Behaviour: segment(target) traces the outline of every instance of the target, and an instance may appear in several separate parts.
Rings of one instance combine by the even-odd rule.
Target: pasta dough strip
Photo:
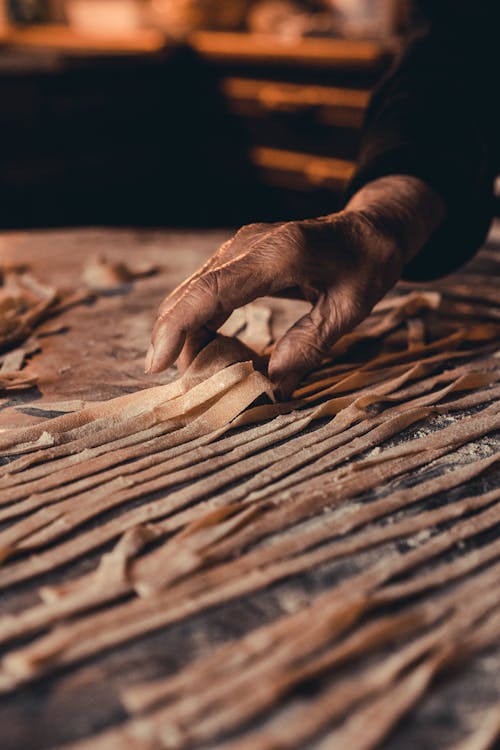
[[[157,737],[176,735],[179,747],[194,741],[203,741],[244,721],[271,705],[292,684],[315,675],[385,642],[389,644],[396,635],[402,637],[424,625],[438,621],[451,608],[459,608],[449,621],[408,648],[413,661],[418,657],[420,648],[423,653],[439,643],[435,636],[460,635],[481,616],[499,604],[499,593],[489,594],[474,607],[459,611],[464,599],[453,592],[436,606],[420,605],[411,612],[390,616],[366,625],[324,654],[303,667],[299,665],[304,655],[304,647],[309,651],[316,649],[324,639],[337,638],[339,624],[335,608],[331,611],[338,628],[332,632],[328,625],[329,610],[323,606],[323,597],[305,611],[267,626],[235,643],[219,649],[216,660],[210,657],[192,665],[177,677],[130,689],[125,696],[126,705],[141,709],[161,699],[174,698],[173,704],[149,717]],[[486,590],[495,571],[490,571],[477,581],[479,591]],[[191,676],[192,681],[184,682],[180,695],[175,699],[183,677]],[[298,626],[306,617],[310,624],[305,633]],[[242,672],[242,657],[251,662],[250,669]],[[251,682],[258,682],[262,689],[252,692]],[[318,618],[314,611],[322,603],[322,617]],[[203,671],[202,665],[213,666],[212,672]],[[446,661],[451,657],[449,648],[446,652]],[[217,716],[215,702],[221,706]],[[290,659],[290,667],[285,666]]]
[[[245,576],[241,576],[241,571],[212,591],[203,583],[197,597],[181,595],[173,607],[172,591],[160,594],[152,598],[119,605],[110,611],[90,616],[72,625],[68,625],[40,640],[40,649],[43,654],[43,666],[47,667],[50,652],[57,663],[62,658],[62,663],[83,657],[126,639],[189,615],[218,601],[227,601],[227,596],[240,596],[273,581],[329,559],[324,550],[319,550],[321,559],[317,552],[309,553],[288,562],[280,562],[262,570],[252,563]],[[441,534],[415,550],[404,555],[397,555],[351,578],[344,586],[357,595],[376,588],[395,575],[411,568],[434,556],[453,544],[471,534],[479,533],[481,526],[477,516],[458,524],[445,534]],[[493,523],[500,521],[500,508],[494,507],[481,514],[482,528],[488,528]],[[334,600],[342,590],[342,586],[329,592]],[[37,641],[24,652],[30,654],[37,646]],[[85,639],[84,633],[88,631],[89,637]],[[180,591],[187,589],[181,585]]]
[[[333,532],[338,537],[351,532],[360,526],[380,517],[451,487],[459,485],[479,475],[494,464],[498,458],[494,456],[462,467],[450,478],[443,474],[407,490],[396,491],[387,497],[356,509],[348,515],[335,518],[324,526],[321,534],[300,537],[301,547],[291,545],[291,549],[281,547],[279,542],[271,548],[272,556],[263,558],[258,555],[255,564],[275,561],[304,550],[309,546],[330,539]],[[52,588],[46,601],[58,606],[38,605],[17,616],[11,616],[0,620],[0,642],[45,626],[61,618],[104,600],[101,591],[97,594],[94,581],[95,572],[82,579],[78,579],[69,585],[69,593],[77,593],[76,597],[68,597],[68,583],[62,587],[65,601],[61,602],[59,594],[55,599]],[[258,539],[264,533],[268,533],[265,518],[262,531],[258,517],[246,531],[244,527],[227,541],[209,550],[210,560],[225,558]],[[124,586],[107,585],[107,595],[110,600],[132,590],[131,580],[136,575],[132,566]],[[479,507],[489,499],[482,497],[460,501],[456,510],[444,509],[452,517],[471,507]],[[140,569],[148,568],[155,553],[138,563]],[[155,536],[164,533],[160,524],[149,526]],[[306,506],[300,517],[309,516],[315,510]],[[252,555],[245,569],[253,569]],[[338,556],[339,548],[331,546],[331,550]],[[291,509],[285,505],[284,513],[289,514]],[[280,521],[280,510],[278,506],[277,513]],[[291,523],[296,522],[296,517],[291,519]],[[44,589],[44,600],[48,590]],[[235,562],[237,568],[242,565]]]
[[[35,557],[12,565],[0,572],[0,585],[10,585],[32,575],[52,569],[85,552],[95,548],[112,539],[130,527],[162,517],[172,511],[171,496],[166,499],[147,504],[125,513],[120,517],[104,524],[90,532],[83,532],[77,537]],[[334,499],[341,488],[345,498],[365,491],[377,481],[381,482],[390,477],[417,467],[447,453],[450,448],[460,444],[460,440],[465,441],[482,434],[483,426],[475,423],[477,418],[465,420],[456,428],[461,436],[452,446],[438,449],[433,453],[399,460],[399,467],[395,473],[393,465],[372,468],[352,479],[347,476],[348,488],[344,482],[335,486]],[[164,526],[165,530],[173,530],[179,526],[179,522],[186,523],[192,519],[194,514],[199,515],[199,509],[209,510],[222,504],[220,498],[215,498],[211,501],[206,501],[199,508],[188,511],[174,524],[167,522]],[[319,493],[318,502],[332,502],[324,497],[324,493]],[[235,502],[239,496],[234,496],[230,499]]]

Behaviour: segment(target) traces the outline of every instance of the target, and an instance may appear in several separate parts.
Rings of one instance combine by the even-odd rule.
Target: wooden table
[[[11,396],[1,405],[0,426],[4,428],[33,420],[13,407],[38,399],[38,403],[75,398],[99,400],[172,379],[174,370],[152,379],[143,375],[143,359],[155,310],[166,291],[179,282],[228,236],[228,231],[121,231],[93,229],[51,232],[13,233],[0,236],[0,260],[29,264],[36,277],[59,286],[79,286],[85,258],[98,252],[113,260],[152,261],[162,266],[160,274],[135,283],[128,294],[98,298],[94,303],[72,309],[60,317],[44,324],[41,352],[35,355],[30,365],[39,375],[38,391]],[[49,749],[123,721],[127,717],[118,699],[118,690],[128,684],[174,671],[195,657],[308,601],[315,594],[328,587],[367,557],[360,555],[296,577],[261,592],[216,608],[179,625],[166,628],[37,682],[0,701],[1,750],[36,750]],[[386,750],[424,750],[448,746],[468,728],[476,712],[500,700],[500,647],[438,683],[419,707],[385,745]],[[17,611],[36,601],[40,584],[61,582],[94,568],[102,549],[54,573],[4,591],[0,596],[0,613]],[[287,316],[299,313],[298,308],[277,309],[277,327],[285,325]],[[484,259],[471,266],[473,271],[483,273],[494,266]],[[375,557],[379,552],[364,553]]]

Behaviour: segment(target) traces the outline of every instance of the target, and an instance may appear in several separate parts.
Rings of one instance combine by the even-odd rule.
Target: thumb
[[[268,372],[270,378],[277,386],[284,397],[288,397],[306,374],[319,365],[328,353],[337,336],[338,327],[334,310],[327,302],[326,298],[321,297],[309,313],[297,321],[276,344],[269,361]]]

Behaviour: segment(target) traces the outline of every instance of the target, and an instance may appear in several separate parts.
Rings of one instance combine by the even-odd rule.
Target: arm
[[[464,0],[421,0],[413,3],[416,31],[393,68],[372,97],[365,124],[357,171],[349,189],[349,196],[354,194],[364,185],[384,175],[400,174],[418,177],[440,196],[446,208],[446,218],[439,230],[421,249],[414,261],[405,268],[404,277],[417,280],[438,277],[458,267],[471,257],[483,241],[491,221],[493,206],[493,179],[498,168],[498,115],[495,92],[498,86],[497,31],[500,20],[500,4],[495,0],[478,0],[472,5]]]

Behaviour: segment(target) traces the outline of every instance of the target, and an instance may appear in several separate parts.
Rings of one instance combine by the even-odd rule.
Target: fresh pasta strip
[[[496,705],[484,713],[479,726],[472,734],[463,741],[453,746],[453,750],[493,750],[494,747],[500,736],[500,707]]]
[[[472,608],[464,607],[459,591],[448,596],[436,607],[420,606],[407,613],[390,616],[366,625],[339,643],[334,642],[345,628],[345,619],[339,620],[339,608],[325,606],[326,598],[321,596],[312,607],[263,628],[258,632],[219,649],[217,654],[190,665],[179,676],[130,689],[124,696],[125,704],[134,710],[141,710],[167,700],[166,707],[149,714],[148,721],[154,736],[160,739],[175,734],[179,747],[206,740],[232,728],[272,705],[290,686],[381,645],[416,632],[423,626],[438,622],[437,628],[408,646],[401,655],[397,654],[389,674],[393,679],[403,667],[428,654],[436,669],[452,660],[456,655],[460,641],[485,613],[493,612],[499,601],[498,592],[488,595]],[[499,617],[495,613],[479,636],[470,635],[465,650],[472,650],[483,647],[491,637],[492,624]],[[310,652],[333,640],[328,650],[305,666],[301,666],[304,649]],[[355,704],[355,688],[369,684],[373,670],[380,679],[380,668],[368,671],[367,680],[351,681],[351,700]],[[479,590],[483,590],[495,571],[489,571],[479,583]],[[328,627],[330,615],[337,624],[334,630]],[[318,618],[314,611],[322,605],[323,618]],[[249,687],[258,681],[262,690],[254,691]],[[299,628],[308,618],[307,634]],[[442,625],[439,620],[447,613],[452,613]],[[440,655],[436,661],[432,657],[432,648]],[[378,690],[376,681],[367,693]],[[344,613],[356,608],[353,602]],[[452,646],[439,647],[443,640]],[[323,714],[323,722],[330,716]]]
[[[226,596],[240,596],[275,580],[331,559],[332,549],[316,551],[294,558],[289,561],[271,564],[265,572],[252,561],[246,561],[245,575],[235,573],[225,582],[216,574],[219,585],[212,589],[203,583],[195,596],[195,590],[178,598],[175,608],[169,592],[138,601],[116,606],[111,611],[89,616],[81,622],[66,626],[41,639],[40,644],[44,668],[48,667],[48,655],[57,662],[62,656],[63,645],[66,655],[62,662],[97,652],[102,648],[130,637],[132,633],[144,632],[144,628],[153,629],[169,622],[175,622],[182,612],[186,615],[212,605],[213,601],[227,601]],[[445,534],[439,535],[415,550],[404,555],[398,555],[355,576],[346,583],[346,589],[362,597],[367,589],[374,590],[392,577],[435,555],[469,535],[479,533],[481,526],[477,517],[463,522]],[[500,520],[500,510],[496,507],[482,513],[482,528],[487,528]],[[333,589],[330,600],[342,602],[342,596]],[[166,606],[166,600],[170,600],[170,605]],[[165,607],[161,602],[165,598]]]
[[[159,386],[119,397],[87,408],[79,412],[67,414],[46,421],[29,429],[12,430],[0,435],[0,450],[15,453],[26,444],[38,441],[45,433],[54,439],[65,434],[75,434],[86,425],[95,425],[101,418],[105,427],[108,420],[119,417],[120,421],[139,416],[151,411],[169,401],[177,401],[180,406],[171,408],[174,415],[182,413],[183,406],[182,397],[192,392],[185,405],[185,409],[194,408],[197,398],[200,403],[201,394],[211,379],[215,383],[226,376],[224,370],[233,365],[235,371],[243,371],[248,375],[252,369],[250,365],[240,362],[246,353],[236,342],[218,337],[202,350],[182,377],[165,386]],[[190,400],[194,405],[189,405]]]
[[[304,536],[303,532],[295,536],[297,541],[274,544],[268,553],[259,553],[255,561],[252,552],[245,565],[247,570],[253,569],[257,564],[268,563],[302,552],[313,545],[348,533],[374,520],[453,486],[457,486],[479,475],[496,463],[498,457],[494,456],[462,467],[450,477],[445,474],[417,485],[411,490],[399,490],[376,502],[358,507],[347,515],[335,516],[315,531]],[[154,552],[138,563],[136,572],[134,562],[129,569],[126,584],[117,586],[115,579],[106,582],[98,571],[101,583],[97,597],[94,573],[57,588],[44,587],[41,594],[46,604],[36,606],[18,616],[9,617],[0,622],[0,642],[32,631],[92,606],[93,602],[102,602],[105,582],[109,601],[132,589],[132,580],[136,577],[150,579],[154,573],[157,557],[162,558],[162,554]],[[215,544],[211,541],[206,553],[212,564],[217,560],[225,559],[273,530],[272,522],[265,516],[260,518],[253,515],[249,525],[241,524],[241,518],[237,521],[241,528],[225,540],[218,538]],[[283,509],[276,508],[277,522],[293,523],[314,513],[315,507],[306,504],[298,516],[288,505]],[[459,506],[452,506],[446,511],[451,518],[458,517],[472,507],[487,505],[491,500],[481,496],[459,502]],[[164,533],[161,523],[148,525],[148,533],[156,538]],[[328,551],[330,560],[332,553],[338,557],[345,553],[337,544]],[[143,527],[131,527],[131,534],[135,530]],[[235,566],[241,568],[242,561]],[[213,523],[213,515],[208,519]],[[233,513],[238,509],[230,509]]]
[[[171,496],[166,502],[158,501],[154,503],[148,503],[102,525],[90,532],[84,532],[74,539],[22,562],[12,564],[6,569],[0,571],[0,585],[9,585],[28,576],[52,569],[114,538],[128,528],[164,516],[173,510]],[[462,440],[472,439],[483,431],[483,425],[474,425],[474,420],[470,420],[459,428],[459,432],[462,436],[450,448],[446,447],[411,458],[401,458],[398,462],[398,468],[395,472],[392,462],[385,469],[383,466],[372,468],[351,479],[347,476],[348,486],[339,485],[344,493],[349,492],[349,496],[365,491],[376,483],[385,481],[387,477],[394,476],[428,462],[445,454]],[[185,512],[184,516],[179,515],[178,520],[174,519],[174,523],[166,522],[165,529],[173,530],[181,524],[189,522],[200,510],[205,511],[223,504],[220,498],[205,501],[200,507]],[[129,499],[142,494],[141,485],[136,489],[132,488],[126,492]],[[230,498],[232,503],[242,498],[241,488]],[[189,490],[179,495],[179,502],[183,504]],[[307,485],[307,481],[298,489],[301,493]],[[157,489],[158,485],[153,481],[149,487]],[[326,502],[320,492],[318,502]],[[343,429],[343,423],[341,419],[337,429]],[[6,546],[4,552],[10,554],[11,550]],[[488,425],[487,429],[494,429],[494,425]],[[488,399],[488,391],[482,398]]]

